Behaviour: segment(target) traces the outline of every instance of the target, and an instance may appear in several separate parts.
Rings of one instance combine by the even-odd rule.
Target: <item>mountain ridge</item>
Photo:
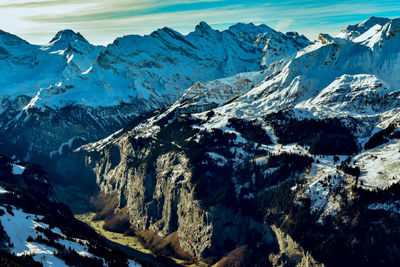
[[[393,229],[398,226],[397,189],[400,179],[398,164],[400,91],[396,65],[400,62],[397,27],[399,19],[393,19],[382,25],[370,36],[368,30],[356,38],[366,34],[374,43],[322,35],[319,41],[298,52],[295,57],[274,73],[255,73],[244,78],[255,82],[248,88],[242,85],[240,75],[225,80],[231,87],[225,88],[222,80],[194,85],[170,107],[117,132],[103,140],[85,145],[73,152],[83,157],[89,169],[94,171],[101,193],[118,199],[114,211],[126,206],[131,228],[138,232],[144,229],[166,236],[177,232],[182,248],[193,256],[215,263],[215,259],[248,245],[254,258],[258,257],[257,250],[249,244],[259,242],[263,252],[274,253],[274,234],[266,225],[266,221],[284,230],[319,262],[332,266],[373,265],[380,264],[394,265],[399,255],[390,256],[394,231],[384,234],[378,245],[367,238],[381,232],[374,219],[381,218],[382,224]],[[256,232],[259,239],[241,240],[243,224],[248,231],[244,236]],[[231,94],[226,98],[212,97],[213,90],[225,90]],[[386,248],[380,251],[386,256],[370,253],[382,246]],[[111,212],[108,219],[117,220],[118,214]],[[337,256],[347,254],[346,260]],[[357,227],[362,228],[364,233],[357,231]],[[259,258],[264,264],[268,259]]]
[[[131,35],[118,38],[105,48],[91,45],[78,34],[68,30],[57,33],[50,44],[41,46],[29,46],[32,60],[21,61],[22,54],[14,59],[19,62],[21,69],[4,79],[3,94],[1,98],[3,109],[0,119],[3,130],[3,143],[14,147],[6,150],[20,150],[19,158],[28,160],[32,155],[27,148],[33,145],[38,154],[37,158],[47,157],[52,151],[57,151],[62,144],[78,135],[92,141],[107,136],[141,114],[169,105],[179,98],[183,91],[197,82],[202,82],[231,76],[241,72],[256,71],[267,68],[266,64],[276,61],[276,65],[265,71],[271,72],[295,55],[296,51],[307,44],[298,42],[299,38],[305,42],[309,42],[305,38],[294,35],[288,36],[274,31],[266,26],[256,26],[252,24],[239,24],[221,32],[202,23],[192,32],[185,36],[170,29],[164,28],[145,36]],[[40,80],[31,79],[37,72],[44,76]],[[3,66],[4,72],[8,67],[10,59],[5,59]],[[8,84],[7,80],[18,80],[22,83]],[[10,104],[15,98],[23,106]],[[56,41],[65,35],[65,41],[60,42]],[[271,34],[276,36],[272,41],[268,40]],[[31,132],[20,129],[27,129],[29,124]],[[277,40],[283,39],[282,46]],[[268,53],[270,46],[273,53]],[[68,129],[76,129],[72,133]],[[26,72],[26,77],[20,75]]]
[[[145,36],[131,35],[119,38],[101,51],[89,69],[71,79],[41,89],[35,97],[2,98],[5,117],[0,117],[5,130],[0,143],[11,153],[21,150],[17,158],[40,158],[57,171],[59,182],[65,185],[78,185],[94,196],[98,218],[104,219],[107,230],[138,235],[159,256],[178,255],[188,260],[225,265],[294,265],[309,264],[313,266],[396,266],[400,257],[398,227],[400,223],[399,199],[400,171],[398,157],[400,141],[400,19],[372,18],[356,25],[350,25],[335,37],[323,33],[312,43],[295,33],[279,33],[266,26],[239,24],[224,31],[215,31],[203,22],[191,33],[184,35],[165,27]],[[283,244],[284,238],[293,245],[292,250]],[[60,52],[61,59],[67,62],[69,57]]]

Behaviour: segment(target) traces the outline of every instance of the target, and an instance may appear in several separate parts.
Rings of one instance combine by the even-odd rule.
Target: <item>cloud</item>
[[[206,21],[215,28],[222,29],[237,22],[246,22],[263,23],[282,31],[298,31],[314,39],[319,32],[334,33],[349,24],[357,23],[373,15],[395,17],[400,15],[400,3],[389,0],[372,1],[344,0],[318,2],[310,0],[300,1],[289,0],[281,1],[275,1],[255,0],[251,1],[239,0],[172,0],[168,1],[154,0],[103,0],[93,1],[71,0],[2,0],[0,4],[0,28],[19,35],[33,42],[44,42],[50,40],[56,31],[67,28],[71,28],[80,32],[91,41],[98,43],[108,43],[118,36],[135,33],[140,34],[145,34],[164,26],[172,27],[184,33],[190,32],[199,21]]]
[[[293,24],[294,20],[292,19],[281,19],[283,20],[279,20],[277,24],[275,25],[275,29],[279,31],[286,31],[286,30],[289,26]]]

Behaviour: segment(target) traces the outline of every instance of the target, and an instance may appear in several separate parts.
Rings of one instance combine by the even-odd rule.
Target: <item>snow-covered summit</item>
[[[50,42],[50,44],[54,44],[62,42],[67,43],[73,42],[76,41],[88,42],[79,32],[77,33],[72,30],[68,29],[64,30],[62,30],[57,33],[52,39]]]
[[[90,67],[96,59],[103,47],[94,46],[88,43],[79,33],[77,34],[70,30],[66,30],[58,33],[51,43],[44,45],[33,45],[14,35],[4,32],[0,32],[0,69],[2,73],[0,80],[0,103],[4,97],[10,97],[15,98],[21,96],[35,97],[42,88],[47,88],[53,84],[57,84],[61,81],[71,79],[79,75]]]
[[[59,107],[71,102],[91,106],[108,106],[117,105],[123,102],[145,101],[145,111],[170,104],[180,96],[185,89],[190,87],[196,82],[202,82],[232,76],[238,73],[262,70],[274,62],[281,64],[288,61],[302,48],[306,45],[305,39],[301,38],[302,42],[298,42],[299,37],[295,35],[287,35],[275,31],[264,25],[245,24],[241,23],[231,26],[228,30],[220,31],[212,29],[207,23],[202,22],[196,26],[195,31],[185,35],[167,27],[155,31],[149,35],[142,36],[136,35],[130,35],[118,38],[101,52],[92,65],[78,78],[63,81],[56,94],[50,91],[50,95],[43,95],[36,105],[41,106],[45,105]],[[274,46],[271,45],[271,38],[275,40]],[[271,72],[277,68],[273,67],[268,71]]]
[[[0,77],[0,124],[9,137],[7,142],[14,146],[29,138],[25,146],[29,148],[34,142],[38,147],[35,151],[48,155],[52,151],[56,150],[64,143],[78,136],[83,136],[88,140],[93,141],[113,132],[138,115],[172,104],[181,97],[183,92],[198,82],[202,83],[234,76],[238,74],[265,71],[256,77],[264,77],[274,72],[287,63],[303,48],[308,44],[308,40],[295,34],[286,34],[275,31],[264,25],[238,23],[223,31],[213,29],[202,21],[191,33],[184,35],[172,29],[165,27],[145,36],[131,35],[120,37],[106,47],[94,46],[87,42],[81,35],[70,30],[60,31],[48,44],[40,46],[26,44],[16,45],[14,50],[8,48],[0,49],[0,54],[8,55],[5,60],[0,60],[0,70],[5,74]],[[255,83],[247,80],[246,74],[231,80],[235,83],[232,87],[226,80],[209,85],[213,88],[205,101],[219,102],[249,90]],[[33,154],[24,149],[19,157],[29,159]],[[24,130],[27,124],[36,133],[28,133]],[[218,87],[225,91],[219,94]]]
[[[217,125],[231,117],[237,117],[260,118],[266,114],[285,109],[294,109],[295,116],[321,118],[330,117],[345,118],[351,116],[367,121],[370,128],[381,127],[396,119],[400,108],[400,51],[399,18],[386,21],[377,34],[382,38],[372,46],[361,41],[353,40],[321,34],[318,42],[311,45],[298,52],[296,57],[278,71],[269,76],[261,83],[244,95],[233,102],[216,109],[213,123]],[[363,33],[368,34],[369,29]]]
[[[12,34],[4,31],[0,29],[0,46],[4,46],[8,47],[24,45],[30,44],[28,42],[15,35]]]
[[[377,25],[383,26],[384,25],[390,21],[390,19],[382,17],[372,17],[358,24],[354,25],[350,25],[346,27],[346,28],[342,30],[338,37],[354,39],[358,37]]]

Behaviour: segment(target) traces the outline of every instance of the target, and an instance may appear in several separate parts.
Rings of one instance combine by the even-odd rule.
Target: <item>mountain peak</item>
[[[12,34],[4,31],[0,29],[0,42],[2,42],[6,45],[8,46],[12,46],[24,44],[29,44],[28,42],[15,35]]]
[[[377,24],[382,26],[390,21],[390,19],[389,18],[381,17],[377,17],[373,16],[364,21],[357,25],[365,27],[370,28],[376,25]]]
[[[79,41],[88,42],[79,32],[77,33],[72,30],[68,29],[60,31],[55,35],[55,36],[50,42],[50,43],[69,42]]]
[[[368,19],[358,24],[353,25],[349,25],[344,29],[341,32],[338,36],[339,37],[344,38],[348,38],[353,39],[358,37],[363,34],[369,30],[373,27],[377,25],[383,26],[391,20],[389,18],[379,17],[375,17],[373,16]]]
[[[255,33],[261,33],[272,32],[273,30],[271,28],[264,24],[256,25],[252,23],[244,23],[240,22],[229,27],[229,31],[238,33],[242,32]]]
[[[310,41],[309,40],[306,36],[302,35],[297,32],[287,32],[285,35],[290,38],[294,40],[298,43],[306,46],[309,45]]]
[[[206,22],[202,21],[194,28],[197,30],[203,31],[207,31],[212,29]]]

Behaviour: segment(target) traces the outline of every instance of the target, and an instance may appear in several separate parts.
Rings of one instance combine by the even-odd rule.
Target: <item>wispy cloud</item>
[[[373,15],[377,16],[400,17],[400,1],[386,0],[363,1],[359,0],[312,1],[314,0],[296,1],[292,0],[276,1],[255,0],[251,1],[239,0],[204,0],[200,1],[186,0],[172,0],[168,1],[154,0],[100,0],[96,1],[68,0],[1,0],[0,5],[0,28],[22,36],[33,42],[44,42],[49,40],[56,31],[66,28],[71,28],[81,32],[91,41],[98,43],[109,43],[116,37],[126,34],[145,34],[164,26],[172,27],[184,33],[191,31],[196,23],[203,20],[215,27],[221,29],[237,22],[245,22],[264,23],[281,31],[298,31],[314,39],[319,32],[336,33],[342,28],[349,24],[357,23]]]

